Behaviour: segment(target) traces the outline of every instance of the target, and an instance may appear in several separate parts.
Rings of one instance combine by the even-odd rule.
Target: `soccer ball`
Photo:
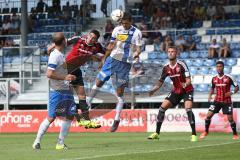
[[[118,9],[114,10],[113,10],[111,14],[111,17],[113,21],[117,21],[118,22],[123,16],[124,12],[122,10]]]

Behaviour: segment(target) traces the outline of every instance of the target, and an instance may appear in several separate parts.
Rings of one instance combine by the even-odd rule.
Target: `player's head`
[[[125,11],[121,20],[121,24],[124,28],[126,30],[130,29],[130,28],[132,24],[132,17],[130,13],[126,12]]]
[[[171,60],[175,60],[177,57],[177,47],[175,46],[169,46],[167,50],[168,54],[168,58],[171,62]]]
[[[220,60],[216,62],[216,69],[218,73],[219,74],[223,74],[224,72],[224,65],[223,61],[220,61]]]
[[[91,30],[87,36],[87,38],[86,42],[88,45],[92,45],[97,42],[99,37],[100,37],[100,34],[98,30]]]
[[[58,33],[54,33],[52,38],[53,44],[54,42],[56,46],[59,47],[65,47],[66,43],[65,37],[63,33],[61,32],[56,32]]]

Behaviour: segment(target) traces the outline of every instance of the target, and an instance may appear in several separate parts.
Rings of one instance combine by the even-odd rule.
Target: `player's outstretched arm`
[[[100,62],[104,56],[104,54],[98,53],[96,54],[91,56],[91,60],[95,61]]]
[[[100,69],[100,67],[101,69],[106,59],[111,53],[116,44],[115,42],[110,42],[107,47],[106,50],[106,51],[100,63],[98,68]]]
[[[162,81],[157,81],[157,82],[154,87],[150,90],[149,95],[150,96],[151,96],[159,89],[160,89],[163,83]]]
[[[50,55],[50,54],[53,50],[55,48],[55,44],[54,43],[50,44],[47,48],[47,54]]]

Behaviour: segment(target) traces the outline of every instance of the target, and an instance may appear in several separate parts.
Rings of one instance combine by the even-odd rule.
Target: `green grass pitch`
[[[234,141],[231,134],[221,133],[211,133],[205,140],[196,142],[190,142],[190,133],[162,133],[159,140],[147,140],[148,133],[70,133],[66,139],[66,143],[70,149],[65,151],[56,151],[55,148],[56,139],[58,134],[48,133],[44,136],[41,144],[42,150],[38,151],[32,149],[32,143],[35,137],[35,134],[0,134],[0,160],[85,160],[83,159],[93,160],[166,160],[240,160],[240,141]]]

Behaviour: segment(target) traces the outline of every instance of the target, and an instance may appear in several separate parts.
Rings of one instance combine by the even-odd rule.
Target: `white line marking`
[[[80,160],[91,159],[107,157],[111,157],[128,155],[137,154],[142,154],[147,153],[145,154],[152,153],[162,152],[173,151],[182,150],[191,149],[200,148],[209,147],[218,146],[227,145],[231,144],[240,143],[240,141],[236,141],[238,142],[230,142],[217,144],[207,145],[196,146],[188,147],[173,148],[173,149],[160,150],[144,151],[132,152],[126,153],[128,152],[123,153],[119,153],[106,155],[98,155],[90,157],[89,156],[87,157],[74,158],[68,159],[60,159],[63,160]]]

